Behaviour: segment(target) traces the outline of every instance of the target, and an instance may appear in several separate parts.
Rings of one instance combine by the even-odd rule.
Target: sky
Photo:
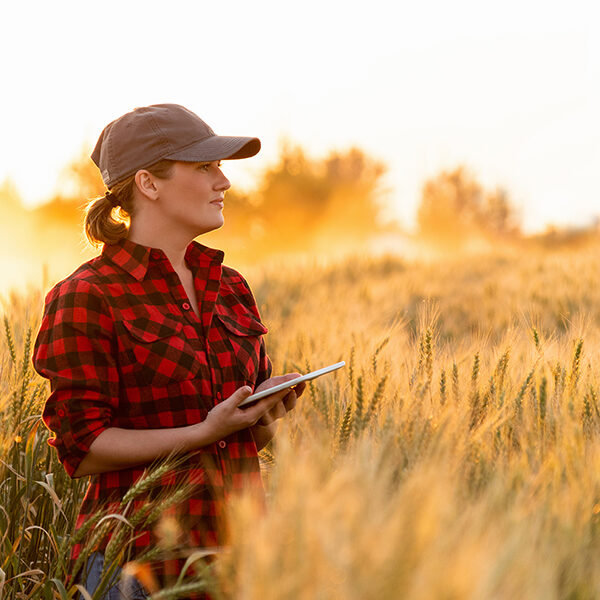
[[[315,158],[355,145],[387,165],[385,200],[389,215],[413,227],[422,184],[442,170],[465,165],[486,188],[504,187],[521,214],[525,231],[541,231],[549,224],[578,226],[588,224],[600,213],[600,99],[600,12],[592,1],[473,0],[371,0],[367,2],[324,0],[191,1],[113,0],[98,2],[56,0],[3,3],[0,13],[0,61],[3,83],[0,104],[0,181],[11,177],[28,207],[44,201],[58,188],[60,171],[86,144],[92,146],[107,123],[138,106],[166,102],[181,103],[205,119],[218,134],[259,136],[264,147],[256,158],[226,163],[224,171],[233,183],[249,189],[265,167],[275,160],[284,139],[298,144]]]

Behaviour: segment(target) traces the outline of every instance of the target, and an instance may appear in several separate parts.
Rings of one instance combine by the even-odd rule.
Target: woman
[[[248,488],[262,489],[257,453],[275,434],[275,422],[293,408],[304,386],[270,395],[243,410],[237,406],[251,393],[299,376],[293,373],[273,378],[263,339],[265,332],[252,293],[242,275],[222,264],[223,253],[193,241],[195,237],[223,226],[224,193],[231,185],[220,169],[220,160],[253,157],[260,149],[259,139],[217,136],[198,116],[177,104],[160,104],[136,109],[111,122],[103,131],[92,154],[109,192],[89,205],[84,228],[91,243],[104,244],[101,255],[84,264],[49,292],[34,352],[35,369],[50,380],[52,392],[45,405],[43,420],[55,436],[51,442],[71,477],[92,476],[76,527],[80,527],[92,513],[118,502],[150,463],[173,452],[187,453],[183,470],[165,475],[162,486],[192,484],[192,495],[177,507],[181,548],[219,546],[222,542],[223,509],[229,494]],[[139,555],[158,543],[153,530],[137,530],[132,556]],[[180,570],[183,558],[160,562],[154,569],[162,584]],[[88,563],[86,586],[93,593],[96,567],[103,562],[102,546]],[[129,227],[112,217],[116,208],[131,220]],[[76,560],[82,545],[75,545],[72,558]]]

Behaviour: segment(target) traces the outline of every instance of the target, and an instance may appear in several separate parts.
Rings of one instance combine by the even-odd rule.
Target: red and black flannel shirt
[[[253,388],[271,376],[271,366],[262,337],[266,332],[248,284],[237,271],[222,265],[223,253],[192,241],[184,257],[193,274],[201,318],[196,316],[180,280],[163,251],[123,240],[113,245],[105,245],[101,255],[84,264],[47,294],[43,319],[34,350],[34,368],[51,382],[51,393],[46,403],[42,419],[55,436],[51,441],[68,473],[72,476],[96,437],[107,428],[146,429],[181,427],[202,421],[212,407],[246,383]],[[262,491],[256,444],[248,428],[190,454],[181,474],[164,476],[164,487],[185,481],[195,484],[192,496],[178,507],[177,514],[185,538],[183,547],[219,546],[223,505],[229,494],[250,486]],[[75,528],[79,528],[92,513],[120,499],[145,470],[143,466],[92,475]],[[141,530],[135,542],[134,557],[158,542],[154,532]],[[161,580],[178,569],[181,561],[170,561],[156,567]],[[75,559],[82,549],[78,543],[71,558]]]

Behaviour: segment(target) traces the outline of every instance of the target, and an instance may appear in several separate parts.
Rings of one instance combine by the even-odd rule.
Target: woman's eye
[[[209,170],[212,164],[213,163],[203,163],[198,167],[200,170],[207,171]],[[220,161],[216,164],[217,168],[220,168],[222,164],[222,162]]]

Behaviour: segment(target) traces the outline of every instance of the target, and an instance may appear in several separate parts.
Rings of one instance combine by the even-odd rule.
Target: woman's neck
[[[130,227],[128,237],[131,242],[144,246],[159,249],[163,251],[169,260],[175,271],[178,272],[187,268],[185,261],[186,250],[192,240],[182,236],[167,236],[147,231],[145,232]]]

